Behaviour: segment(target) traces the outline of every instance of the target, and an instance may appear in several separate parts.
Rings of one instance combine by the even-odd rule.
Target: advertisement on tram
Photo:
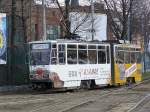
[[[0,66],[2,64],[6,64],[6,51],[7,53],[6,49],[7,43],[6,30],[6,14],[4,13],[0,13]]]

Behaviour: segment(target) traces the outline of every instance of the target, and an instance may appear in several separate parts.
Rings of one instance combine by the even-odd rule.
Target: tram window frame
[[[88,50],[97,50],[97,45],[90,45],[89,43],[88,48]]]
[[[99,45],[98,46],[98,50],[102,50],[106,49],[105,46]]]
[[[77,49],[77,44],[67,44],[67,50],[70,49]]]
[[[98,64],[106,64],[107,63],[107,59],[106,46],[98,45],[97,55],[98,59],[96,60],[98,60]],[[99,56],[99,53],[102,52],[104,53],[104,56],[103,57]]]
[[[97,56],[97,45],[88,45],[88,64],[97,64],[98,61]],[[92,57],[92,54],[96,54],[94,55]],[[91,52],[93,53],[90,53]]]
[[[126,49],[123,47],[118,47],[117,45],[116,50],[119,51],[124,51]]]
[[[58,63],[62,65],[65,65],[66,63],[66,45],[64,44],[58,44]],[[60,54],[61,55],[64,55],[62,56],[61,57],[60,59]],[[63,49],[62,47],[63,45],[64,47]],[[59,47],[60,45],[61,47],[61,48]],[[62,63],[61,61],[62,59]]]
[[[52,47],[50,48],[56,48],[57,50],[57,46],[56,43],[52,43]]]
[[[88,55],[87,44],[83,45],[79,44],[78,47],[78,64],[88,64]],[[86,57],[81,57],[81,54],[84,56]],[[83,53],[84,51],[85,53],[86,54]],[[81,46],[82,46],[82,47],[81,48]]]
[[[130,48],[128,47],[124,47],[124,51],[130,51]]]
[[[79,44],[78,47],[78,51],[80,49],[81,50],[85,50],[86,49],[87,51],[87,44],[82,44],[84,45]]]
[[[78,57],[77,55],[78,55],[77,44],[67,44],[67,64],[77,64],[78,63],[78,58],[77,58]],[[70,61],[68,60],[70,56],[71,57],[71,59],[74,59],[75,60],[75,62],[72,61],[71,63],[71,60]],[[73,56],[73,53],[70,53],[70,52],[76,52],[76,56]],[[71,55],[72,55],[72,56]],[[76,57],[76,58],[75,58]]]

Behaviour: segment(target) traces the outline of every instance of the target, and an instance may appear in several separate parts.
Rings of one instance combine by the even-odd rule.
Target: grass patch
[[[142,74],[142,78],[143,80],[149,78],[150,78],[150,72],[147,72]]]

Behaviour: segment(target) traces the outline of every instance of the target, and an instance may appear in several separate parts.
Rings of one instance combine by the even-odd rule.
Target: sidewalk
[[[12,92],[23,91],[30,90],[29,85],[21,85],[19,86],[0,86],[0,92]]]

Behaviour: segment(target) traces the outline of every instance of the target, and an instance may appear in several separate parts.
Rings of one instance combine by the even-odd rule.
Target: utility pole
[[[147,18],[146,20],[146,15],[143,14],[142,17],[142,30],[144,38],[144,44],[143,48],[144,46],[143,59],[143,69],[145,73],[146,71],[146,43],[147,45],[146,41],[147,33],[146,34],[147,29],[146,26],[147,22],[146,24]]]
[[[43,28],[43,33],[42,37],[43,35],[43,40],[46,40],[47,35],[46,30],[46,11],[45,7],[46,9],[45,4],[46,6],[45,0],[42,0],[43,13],[43,24],[42,22]]]
[[[95,7],[94,9],[94,4],[93,0],[91,0],[91,17],[92,21],[91,19],[92,25],[92,27],[91,31],[92,35],[92,40],[94,40],[94,31],[95,33],[94,26],[94,13]]]

